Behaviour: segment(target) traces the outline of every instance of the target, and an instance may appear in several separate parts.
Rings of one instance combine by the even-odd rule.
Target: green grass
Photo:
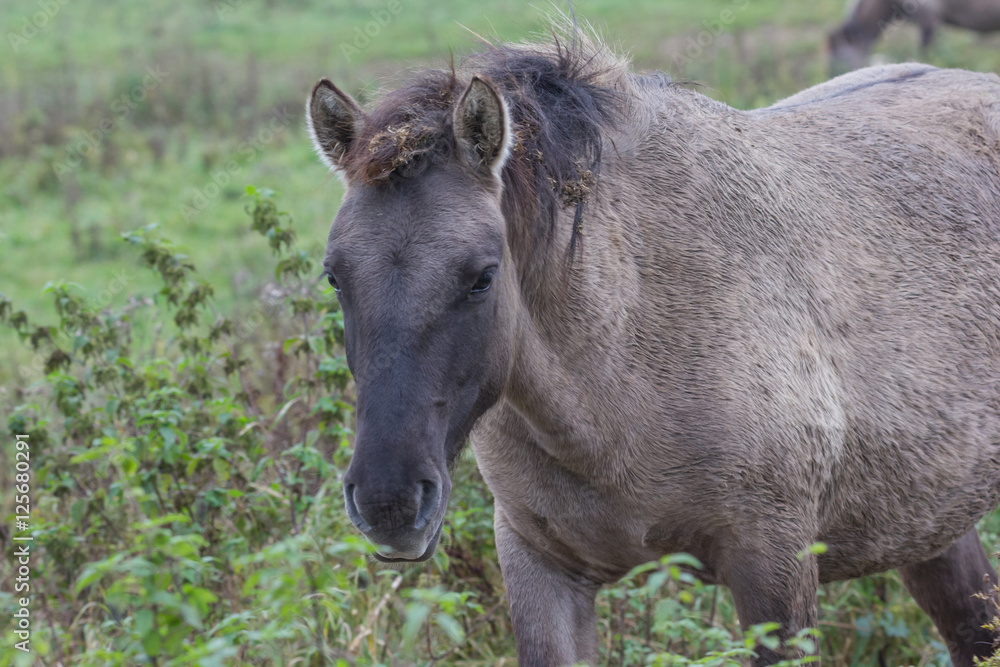
[[[282,192],[284,201],[295,206],[302,235],[322,240],[340,198],[339,184],[311,157],[300,108],[313,80],[328,75],[364,100],[406,68],[426,63],[446,64],[450,49],[459,54],[476,48],[471,32],[518,40],[545,30],[544,5],[501,1],[486,11],[481,4],[464,1],[400,0],[402,9],[349,63],[342,50],[382,4],[327,3],[189,2],[172,7],[78,0],[69,2],[12,57],[0,59],[0,88],[16,110],[5,119],[9,131],[0,152],[0,286],[35,314],[44,302],[40,289],[50,280],[68,278],[99,295],[110,278],[130,266],[115,239],[118,233],[155,221],[190,252],[208,278],[231,287],[218,295],[223,305],[247,297],[253,283],[264,281],[252,268],[264,255],[249,241],[238,197],[246,183],[266,183]],[[827,72],[821,37],[843,12],[840,0],[790,5],[773,0],[718,0],[696,3],[643,0],[624,6],[610,0],[588,0],[574,4],[577,14],[591,22],[615,46],[634,55],[638,69],[664,69],[678,79],[698,81],[706,93],[742,108],[766,104],[822,80]],[[60,181],[53,166],[64,163],[81,137],[110,115],[109,105],[140,82],[148,66],[168,73],[72,173]],[[232,175],[229,185],[190,223],[180,209],[211,182],[212,176],[279,108],[288,114],[280,132]],[[949,31],[932,54],[943,64],[991,70],[1000,65],[996,43]],[[893,60],[915,57],[916,31],[901,28],[883,46]],[[726,10],[733,13],[725,31],[694,59],[682,55]],[[33,3],[3,3],[0,23],[17,27]],[[153,161],[156,144],[161,145],[162,159]]]
[[[251,311],[265,286],[275,281],[269,250],[248,227],[243,192],[249,182],[279,190],[281,205],[294,214],[301,247],[321,247],[342,194],[340,184],[316,160],[303,127],[302,104],[314,80],[326,75],[364,102],[415,66],[448,64],[449,52],[460,55],[476,48],[475,34],[519,41],[545,31],[547,4],[503,0],[487,5],[466,0],[400,0],[400,9],[363,49],[354,44],[356,35],[388,2],[297,0],[190,1],[168,4],[68,0],[15,54],[6,36],[0,48],[0,289],[34,318],[51,319],[51,295],[42,291],[52,281],[71,280],[84,300],[100,307],[123,308],[130,297],[155,294],[161,285],[118,235],[153,222],[191,257],[203,277],[217,289],[213,308],[226,313]],[[742,109],[767,104],[826,79],[825,33],[843,17],[843,0],[790,3],[773,0],[639,0],[626,4],[613,0],[579,0],[573,7],[618,50],[632,54],[637,69],[662,69],[678,80],[699,82],[703,92]],[[934,631],[893,574],[825,587],[821,598],[825,656],[835,664],[948,664]],[[487,568],[487,579],[499,587],[489,531],[488,501],[469,460],[454,496],[456,547],[483,549],[466,560],[440,556],[429,573],[407,570],[406,585],[456,585],[456,561]],[[1000,70],[1000,40],[946,29],[928,57],[933,64],[987,71]],[[602,642],[613,665],[621,637],[641,644],[641,608],[619,588],[601,595]],[[29,368],[33,357],[8,332],[0,335],[0,404],[14,403],[41,376]],[[480,629],[457,654],[464,664],[490,664],[513,649],[501,616],[492,636]],[[706,588],[692,602],[704,623],[710,617],[728,633],[735,625],[729,594]],[[57,175],[53,165],[66,162],[80,139],[111,115],[117,124],[70,174]],[[903,27],[878,44],[876,50],[891,62],[918,58],[916,28]],[[15,35],[40,6],[37,1],[0,3],[0,24]],[[111,104],[140,85],[150,66],[166,73],[136,106],[118,118]],[[1000,517],[993,513],[981,525],[986,544],[1000,547]],[[362,617],[388,589],[353,591]],[[140,342],[157,340],[157,322],[136,318],[135,333]],[[212,189],[213,177],[226,183],[191,217],[197,193]],[[402,615],[382,627],[388,642],[399,633]],[[279,128],[269,137],[259,134],[276,116]]]

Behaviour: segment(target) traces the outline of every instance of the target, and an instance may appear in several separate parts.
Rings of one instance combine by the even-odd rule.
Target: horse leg
[[[784,553],[772,551],[766,553],[749,550],[736,555],[725,577],[731,590],[741,626],[744,631],[755,625],[773,622],[780,624],[778,635],[783,642],[802,629],[816,626],[818,573],[815,556],[809,556],[799,561],[794,550]],[[757,656],[753,662],[754,667],[772,665],[786,659],[799,656],[758,646],[755,650]]]
[[[974,657],[984,658],[992,654],[993,636],[991,632],[980,627],[997,612],[992,603],[996,576],[976,531],[972,529],[936,558],[898,568],[903,583],[922,609],[929,615],[948,646],[954,667],[972,667]],[[974,595],[981,592],[989,594],[989,600],[977,599]]]
[[[920,47],[921,57],[926,60],[927,53],[933,41],[941,22],[941,18],[935,11],[925,9],[917,14],[916,21],[920,30]]]
[[[497,551],[509,604],[519,667],[560,667],[585,661],[594,666],[597,658],[597,640],[595,598],[599,585],[571,574],[545,558],[510,527],[500,509],[495,507],[495,531]]]
[[[920,25],[921,43],[920,47],[921,55],[925,59],[930,46],[933,42],[936,30],[936,25],[929,23],[923,23]]]

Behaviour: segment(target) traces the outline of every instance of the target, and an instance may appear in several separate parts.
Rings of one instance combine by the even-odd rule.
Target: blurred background
[[[256,268],[266,254],[245,226],[241,197],[246,183],[261,183],[280,191],[287,207],[293,207],[300,236],[323,240],[339,201],[338,181],[327,177],[309,147],[301,112],[314,81],[325,75],[363,102],[416,66],[439,65],[476,47],[472,33],[516,41],[545,30],[546,3],[502,1],[487,4],[463,0],[399,0],[399,13],[388,13],[388,2],[353,0],[188,0],[167,5],[96,0],[10,0],[0,4],[0,248],[0,287],[31,313],[47,302],[40,290],[49,280],[70,279],[98,300],[120,301],[146,277],[125,275],[130,287],[109,295],[108,284],[119,274],[126,251],[117,234],[156,221],[170,238],[186,246],[197,265],[216,284],[216,299],[225,304],[252,297],[264,278]],[[828,78],[827,34],[847,16],[844,0],[785,2],[778,0],[638,0],[581,0],[573,5],[615,48],[633,55],[636,69],[661,69],[677,80],[697,82],[700,91],[741,109],[764,105]],[[936,65],[993,71],[1000,62],[1000,39],[946,28],[925,58]],[[915,25],[894,26],[875,46],[876,55],[887,62],[918,59],[919,34]],[[374,30],[364,31],[380,10],[390,18]]]
[[[315,80],[327,76],[364,104],[417,66],[442,66],[477,47],[472,32],[492,39],[519,40],[546,33],[546,4],[507,0],[187,0],[168,4],[107,0],[4,0],[0,8],[0,291],[31,321],[56,323],[53,299],[64,291],[91,312],[141,310],[166,297],[161,276],[144,268],[142,256],[120,236],[155,222],[172,258],[185,257],[213,289],[211,312],[244,319],[281,288],[272,246],[252,229],[248,211],[266,217],[269,194],[247,197],[247,185],[276,190],[279,208],[292,216],[299,249],[321,249],[341,196],[340,183],[316,160],[304,128],[303,104]],[[209,649],[167,655],[168,623],[161,606],[152,615],[132,616],[70,577],[47,593],[52,604],[68,604],[81,615],[48,623],[59,614],[38,609],[41,655],[3,654],[0,664],[291,664],[297,657],[304,664],[493,664],[512,653],[492,541],[488,496],[470,460],[463,469],[468,492],[456,490],[456,515],[446,532],[452,546],[423,571],[381,571],[371,566],[342,517],[322,524],[338,540],[317,550],[316,568],[330,567],[328,590],[287,588],[298,604],[317,594],[324,607],[309,610],[310,622],[264,636],[243,614],[257,607],[217,609],[225,587],[260,585],[236,564],[201,583],[214,601],[195,604],[197,623],[178,611],[176,622],[207,637],[229,636],[206,618],[246,633]],[[575,0],[573,8],[617,50],[633,55],[635,70],[660,70],[742,110],[765,105],[830,77],[828,36],[848,15],[844,0],[781,1],[777,0]],[[691,628],[709,628],[735,638],[733,615],[724,590],[691,587],[667,566],[655,591],[647,575],[634,586],[615,589],[602,598],[602,656],[611,664],[644,664],[653,649],[697,657],[709,644]],[[946,650],[892,574],[824,589],[827,664],[948,664]],[[0,406],[12,420],[28,414],[62,444],[65,412],[40,417],[60,395],[26,336],[0,330]],[[923,59],[935,65],[993,72],[1000,68],[1000,37],[945,27],[928,50],[921,52],[919,30],[912,24],[891,24],[872,48],[877,63]],[[269,416],[280,423],[288,376],[272,378],[274,358],[258,350],[249,360],[259,381],[276,385]],[[132,318],[130,336],[159,354],[151,341],[171,339],[157,310]],[[314,492],[329,481],[330,512],[338,512],[337,471],[315,472],[305,464]],[[236,649],[256,637],[274,649],[265,658]],[[338,453],[319,449],[336,466],[349,450],[349,416]],[[300,543],[273,558],[297,568]],[[247,553],[282,542],[278,530],[247,548]],[[78,553],[79,565],[122,549],[127,537],[105,553]],[[984,539],[997,546],[995,517],[983,521]],[[58,489],[47,482],[53,517],[61,511]],[[660,603],[649,601],[661,586],[672,592]],[[14,510],[5,486],[4,523]],[[293,582],[300,570],[289,570],[275,581]],[[76,518],[98,511],[89,499]],[[677,660],[654,664],[731,664]],[[259,485],[280,494],[283,481]],[[103,614],[83,613],[89,599]],[[179,595],[183,585],[162,584]]]

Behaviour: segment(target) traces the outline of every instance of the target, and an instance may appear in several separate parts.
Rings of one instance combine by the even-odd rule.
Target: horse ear
[[[453,113],[453,123],[456,140],[458,145],[474,168],[486,170],[499,180],[502,169],[510,151],[511,131],[509,116],[506,104],[501,94],[492,83],[475,75],[469,85],[458,101]]]
[[[347,94],[338,89],[334,84],[323,78],[314,87],[306,108],[308,129],[315,148],[324,162],[333,169],[341,168],[343,158],[361,132],[364,120],[364,114],[359,105]]]

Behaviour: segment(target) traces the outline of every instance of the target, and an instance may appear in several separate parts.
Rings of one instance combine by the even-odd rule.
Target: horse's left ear
[[[306,122],[314,145],[322,160],[331,168],[340,169],[345,155],[355,140],[361,133],[365,116],[358,104],[348,95],[324,78],[315,85],[306,106]]]
[[[501,94],[492,82],[475,75],[469,85],[458,101],[453,113],[453,124],[457,144],[471,165],[478,170],[486,170],[499,180],[505,162],[510,151],[511,137],[511,129],[507,106]]]

